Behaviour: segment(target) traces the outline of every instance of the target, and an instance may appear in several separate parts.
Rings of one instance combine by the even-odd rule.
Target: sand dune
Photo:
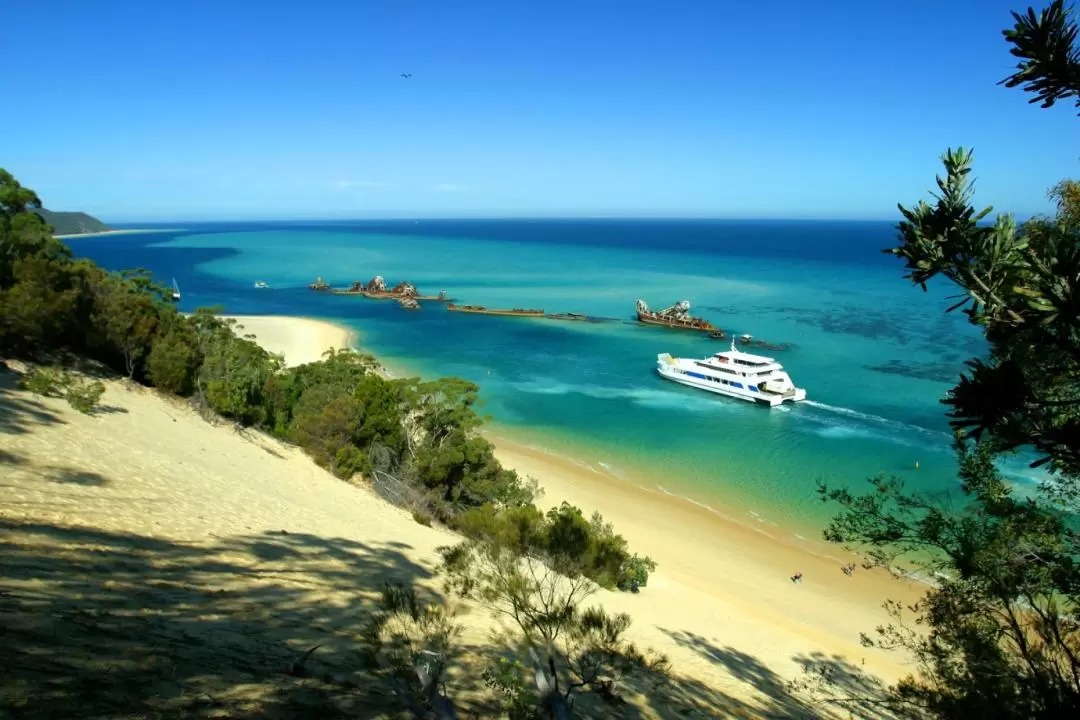
[[[388,577],[437,590],[436,547],[456,541],[452,533],[420,525],[367,490],[333,478],[295,449],[253,432],[208,423],[182,404],[118,381],[109,381],[103,411],[87,418],[58,401],[16,390],[11,375],[0,374],[0,564],[0,620],[14,633],[19,671],[5,678],[0,708],[41,693],[49,678],[74,675],[82,680],[50,690],[33,717],[65,717],[62,707],[86,706],[83,717],[138,717],[130,708],[188,717],[236,716],[248,712],[280,717],[331,716],[325,702],[350,716],[376,717],[381,689],[367,686],[351,653],[366,604]],[[807,666],[827,664],[866,684],[865,670],[890,681],[904,671],[895,659],[859,648],[857,635],[883,620],[878,605],[886,594],[909,600],[915,589],[867,572],[848,579],[839,572],[839,559],[762,533],[508,441],[498,442],[505,463],[541,480],[549,504],[564,499],[605,514],[637,549],[659,560],[661,567],[641,594],[599,592],[595,601],[634,616],[633,639],[672,657],[677,679],[631,688],[634,717],[793,717],[825,714],[791,693],[785,684]],[[351,331],[314,321],[285,318],[242,318],[245,330],[293,364],[317,358],[325,347],[351,343]],[[292,656],[315,643],[324,643],[314,662],[326,679],[296,680],[280,673]],[[468,644],[483,647],[494,624],[475,608],[465,616]],[[478,672],[458,674],[465,693],[479,682]],[[787,578],[797,568],[808,578],[796,587]],[[616,718],[624,713],[608,707],[598,715]]]

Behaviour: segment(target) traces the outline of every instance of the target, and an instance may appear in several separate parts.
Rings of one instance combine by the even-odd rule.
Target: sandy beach
[[[841,566],[858,559],[838,547],[751,520],[735,508],[712,511],[654,489],[647,478],[622,479],[585,468],[567,458],[534,448],[489,431],[503,465],[536,479],[545,492],[539,504],[548,508],[565,500],[590,513],[597,510],[625,536],[635,551],[649,555],[661,565],[645,592],[638,596],[614,593],[604,602],[632,614],[642,642],[679,657],[679,667],[693,665],[708,675],[711,654],[703,647],[725,647],[754,656],[785,678],[796,678],[814,653],[841,657],[891,683],[908,672],[900,657],[862,648],[859,637],[887,620],[881,606],[887,598],[913,603],[923,592],[920,584],[892,577],[886,571],[857,569],[850,578],[841,572]],[[355,340],[355,333],[345,327],[314,320],[283,317],[246,317],[235,318],[268,349],[283,354],[290,365],[317,354],[310,344],[321,337],[333,348]],[[802,571],[804,580],[796,586],[789,577]]]
[[[349,328],[328,322],[304,318],[277,316],[222,316],[237,322],[235,329],[239,335],[254,335],[257,342],[265,349],[272,353],[282,355],[285,359],[286,366],[296,366],[320,360],[324,352],[330,349],[353,348],[357,340],[357,333]]]
[[[277,710],[285,717],[324,716],[322,703],[332,701],[357,717],[384,717],[360,706],[375,696],[357,672],[352,653],[364,612],[385,579],[398,578],[438,593],[436,548],[458,540],[451,532],[421,525],[368,490],[330,476],[298,450],[258,433],[206,421],[185,404],[118,380],[108,380],[103,409],[92,416],[79,415],[60,399],[42,398],[17,389],[13,374],[0,372],[0,528],[0,608],[18,631],[11,644],[35,659],[0,700],[43,677],[77,676],[72,692],[94,703],[106,692],[129,700],[133,691],[116,669],[138,670],[146,708],[185,717],[218,717]],[[633,616],[632,640],[671,657],[673,676],[654,686],[628,688],[634,717],[823,717],[830,708],[809,704],[787,686],[806,668],[830,667],[846,676],[851,693],[869,690],[906,672],[898,658],[860,647],[858,636],[883,621],[882,599],[914,600],[917,587],[859,569],[851,579],[840,572],[843,554],[816,542],[803,543],[579,467],[569,460],[495,437],[502,462],[541,482],[545,506],[567,500],[589,511],[600,510],[636,551],[652,556],[661,565],[641,594],[599,591],[592,601]],[[292,365],[318,358],[325,349],[354,342],[352,330],[313,320],[279,317],[239,318],[244,330]],[[299,651],[323,643],[313,663],[327,679],[301,681],[280,672]],[[469,647],[484,647],[495,624],[485,611],[462,607]],[[476,672],[455,677],[462,690],[480,682]],[[799,586],[788,579],[797,570],[806,576]],[[609,708],[600,717],[625,716]],[[101,717],[137,717],[101,711]]]
[[[180,228],[157,228],[153,229],[119,229],[88,233],[83,233],[56,235],[53,236],[58,239],[71,239],[97,237],[115,235],[138,234],[156,233],[177,232]]]

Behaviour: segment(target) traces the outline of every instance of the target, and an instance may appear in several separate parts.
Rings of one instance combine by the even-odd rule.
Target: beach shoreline
[[[512,438],[497,427],[484,431],[504,466],[536,480],[544,494],[537,503],[543,510],[567,501],[587,513],[600,512],[629,543],[633,551],[653,557],[660,567],[641,596],[613,592],[604,604],[631,614],[644,642],[670,651],[672,608],[677,608],[681,626],[698,628],[702,638],[711,626],[729,646],[767,660],[770,667],[790,678],[799,674],[799,658],[818,651],[842,658],[892,683],[909,672],[901,658],[861,647],[859,635],[889,621],[881,606],[887,598],[910,604],[921,596],[926,586],[896,578],[883,570],[859,569],[850,577],[841,572],[842,565],[857,561],[854,555],[818,539],[805,537],[774,523],[765,523],[732,507],[710,507],[665,492],[655,478],[617,477],[560,454],[557,447],[538,449],[516,432]],[[351,328],[323,320],[285,316],[230,316],[268,350],[284,355],[289,366],[317,359],[327,347],[354,347],[360,337]],[[789,578],[802,572],[804,581],[796,586]],[[693,662],[688,654],[680,662]]]
[[[57,239],[67,240],[72,239],[98,237],[119,235],[161,233],[174,232],[182,230],[181,228],[162,228],[160,229],[118,229],[87,233],[81,233],[54,235],[53,237]]]

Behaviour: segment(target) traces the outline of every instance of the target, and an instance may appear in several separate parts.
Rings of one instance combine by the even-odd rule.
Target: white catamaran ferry
[[[771,358],[743,352],[736,349],[733,339],[731,349],[701,360],[673,357],[667,353],[657,355],[657,371],[664,378],[699,389],[774,407],[786,402],[798,402],[806,399],[805,389],[795,387],[790,378],[781,365]]]

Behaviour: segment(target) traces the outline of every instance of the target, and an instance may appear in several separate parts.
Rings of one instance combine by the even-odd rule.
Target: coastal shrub
[[[336,465],[341,451],[348,447],[359,450],[352,442],[355,435],[361,408],[356,400],[336,386],[318,385],[307,389],[300,398],[294,410],[291,431],[291,438],[324,467],[332,468]]]
[[[649,574],[657,566],[650,558],[629,554],[627,542],[596,512],[588,521],[580,509],[565,502],[543,514],[532,504],[501,509],[489,503],[463,513],[457,518],[455,527],[469,538],[494,547],[502,548],[516,555],[538,558],[565,574],[579,574],[607,589],[635,590],[646,585]]]
[[[947,149],[932,199],[902,206],[896,245],[886,250],[904,263],[908,281],[924,290],[937,281],[952,285],[958,309],[986,335],[987,353],[967,361],[965,371],[943,400],[954,431],[960,498],[917,491],[899,478],[873,477],[864,493],[821,485],[822,498],[839,506],[839,513],[825,530],[825,539],[863,551],[869,562],[891,569],[901,562],[935,580],[918,604],[887,603],[891,621],[862,638],[865,645],[898,650],[913,670],[882,698],[860,698],[847,675],[833,680],[824,700],[864,716],[893,711],[899,716],[1009,720],[1076,717],[1080,706],[1080,535],[1076,532],[1080,505],[1080,182],[1067,180],[1052,189],[1053,213],[1018,224],[1010,214],[991,217],[992,208],[975,206],[971,150]],[[1080,97],[1080,46],[1075,15],[1062,0],[1053,0],[1040,12],[1014,13],[1015,25],[1004,32],[1017,68],[1002,84],[1023,88],[1045,107]],[[1001,462],[1024,449],[1048,472],[1041,480],[1016,484],[1001,473]],[[1019,150],[1033,141],[1022,132],[1016,135]]]
[[[530,660],[530,674],[535,680],[539,705],[549,709],[561,706],[569,714],[575,692],[595,691],[609,697],[623,675],[638,669],[663,670],[667,665],[666,658],[639,650],[624,638],[632,619],[624,613],[612,615],[597,607],[584,608],[583,604],[595,591],[595,584],[584,575],[553,566],[546,559],[516,552],[507,546],[474,540],[438,549],[443,559],[440,568],[448,592],[478,603],[515,625]],[[520,683],[512,676],[522,665],[497,665],[486,677],[512,705],[533,695],[525,691],[525,677]]]
[[[348,444],[338,449],[331,470],[335,475],[344,479],[349,479],[356,475],[367,472],[370,468],[370,462],[365,453],[354,445]]]
[[[58,397],[62,396],[69,381],[68,374],[57,368],[40,366],[32,368],[20,381],[21,387],[33,393],[48,397]]]
[[[427,527],[431,527],[433,523],[433,517],[429,514],[420,510],[412,510],[412,517],[417,523]]]
[[[628,558],[624,559],[620,567],[616,580],[616,585],[619,590],[636,592],[647,585],[649,576],[657,567],[656,563],[649,557],[633,554]]]
[[[65,398],[72,408],[84,414],[90,414],[98,404],[105,391],[105,385],[99,381],[88,381],[75,379],[66,386]]]
[[[532,504],[502,509],[495,506],[489,502],[479,507],[470,509],[457,518],[455,528],[467,537],[492,543],[508,548],[520,555],[539,552],[546,553],[545,520],[544,514]]]
[[[21,386],[28,391],[47,397],[64,397],[72,408],[85,414],[92,412],[105,392],[105,385],[99,381],[88,381],[59,368],[41,366],[33,368],[21,381]]]
[[[213,410],[224,416],[235,419],[245,425],[261,425],[266,417],[266,409],[263,403],[262,391],[270,377],[281,368],[282,362],[279,357],[273,356],[249,339],[236,337],[228,326],[219,322],[202,328],[202,364],[196,376],[196,383],[206,401]]]
[[[484,438],[466,433],[463,429],[459,428],[442,437],[439,442],[427,441],[415,452],[419,478],[425,487],[450,506],[464,509],[480,506],[489,502],[501,507],[512,507],[531,502],[534,493],[514,471],[503,468],[494,455],[494,446]],[[453,517],[444,519],[453,522]]]
[[[451,701],[445,694],[448,669],[461,653],[460,642],[461,626],[456,623],[454,615],[444,606],[422,601],[412,587],[398,582],[387,582],[383,589],[376,611],[368,615],[361,630],[361,659],[369,671],[384,678],[403,708],[413,710],[416,717],[456,717]]]
[[[97,273],[90,276],[90,296],[92,300],[91,324],[97,330],[90,339],[91,347],[96,348],[104,360],[114,367],[118,366],[130,378],[135,378],[137,372],[141,375],[143,371],[143,361],[149,353],[161,317],[160,302],[132,281],[116,273],[103,274]]]
[[[68,260],[42,254],[14,260],[12,271],[16,278],[13,284],[0,290],[0,347],[6,355],[35,357],[51,349],[68,348],[79,344],[70,342],[76,335],[72,321],[80,298],[80,292]]]
[[[482,677],[486,686],[493,691],[498,699],[501,712],[510,720],[542,720],[543,716],[540,709],[540,696],[530,678],[532,671],[516,659],[512,661],[502,657],[482,672]]]
[[[404,449],[405,442],[402,413],[399,408],[400,400],[398,386],[374,374],[369,373],[360,377],[351,391],[359,409],[359,420],[355,428],[353,440],[359,447],[381,446],[396,456]]]
[[[190,334],[177,329],[158,336],[153,341],[147,360],[147,378],[152,385],[166,392],[182,396],[187,396],[193,393],[195,374],[200,363]]]

